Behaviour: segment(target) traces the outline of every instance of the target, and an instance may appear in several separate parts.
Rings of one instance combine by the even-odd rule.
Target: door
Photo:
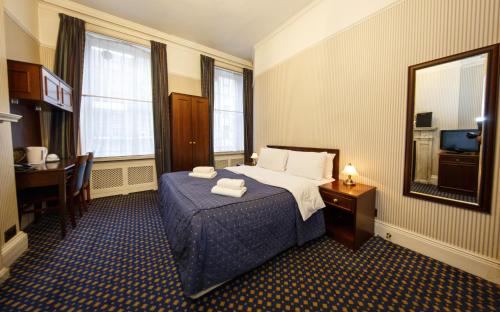
[[[210,127],[209,122],[209,110],[208,99],[204,98],[196,97],[192,97],[192,117],[193,151],[193,166],[204,166],[209,165],[209,131]]]
[[[183,171],[192,170],[193,159],[192,158],[193,153],[192,149],[193,143],[192,145],[191,116],[191,97],[177,94],[173,94],[171,97],[171,114],[172,122],[171,120],[172,160],[172,171]]]

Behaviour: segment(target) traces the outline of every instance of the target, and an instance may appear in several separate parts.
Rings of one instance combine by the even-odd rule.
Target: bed
[[[176,262],[185,295],[196,298],[217,286],[257,267],[290,247],[303,244],[321,236],[326,232],[322,210],[315,212],[304,221],[294,196],[287,189],[262,183],[250,177],[238,173],[237,168],[218,170],[218,176],[213,180],[190,178],[186,172],[175,172],[162,175],[160,179],[159,192],[159,205],[163,223],[173,256]],[[219,178],[235,178],[244,179],[248,191],[241,199],[211,194],[210,190]],[[335,154],[332,178],[338,179],[339,150],[294,147],[268,146],[274,148],[302,151],[324,151]]]

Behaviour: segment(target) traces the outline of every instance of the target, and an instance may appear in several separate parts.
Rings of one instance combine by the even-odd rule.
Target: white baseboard
[[[468,251],[464,249],[441,242],[411,231],[380,221],[376,220],[375,225],[375,234],[385,239],[388,232],[392,236],[387,240],[450,265],[500,285],[500,260],[490,258]]]
[[[28,248],[28,237],[26,233],[20,230],[16,235],[5,244],[2,248],[1,253],[3,265],[10,267]]]
[[[0,284],[4,282],[9,277],[9,273],[10,273],[9,269],[4,267],[5,268],[0,268]]]

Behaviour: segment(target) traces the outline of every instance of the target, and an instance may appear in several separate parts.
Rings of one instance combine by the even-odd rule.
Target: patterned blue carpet
[[[498,311],[500,304],[500,287],[479,278],[378,238],[371,239],[357,254],[326,237],[285,252],[257,269],[229,282],[198,300],[183,297],[179,279],[156,205],[157,197],[154,191],[94,200],[89,212],[78,222],[78,226],[62,241],[56,218],[48,216],[28,228],[30,248],[11,269],[11,278],[0,286],[0,311],[104,310],[108,311],[133,310],[258,311],[333,311],[337,310],[380,311],[410,310],[417,311],[442,310]]]

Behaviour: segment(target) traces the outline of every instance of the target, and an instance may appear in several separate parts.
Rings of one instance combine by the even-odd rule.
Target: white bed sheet
[[[237,166],[224,168],[236,174],[242,174],[253,179],[265,184],[283,188],[289,191],[294,197],[296,201],[303,220],[305,221],[318,210],[325,207],[324,203],[319,192],[319,187],[320,185],[334,181],[334,179],[313,180],[288,174],[285,172],[278,172],[255,166]]]

